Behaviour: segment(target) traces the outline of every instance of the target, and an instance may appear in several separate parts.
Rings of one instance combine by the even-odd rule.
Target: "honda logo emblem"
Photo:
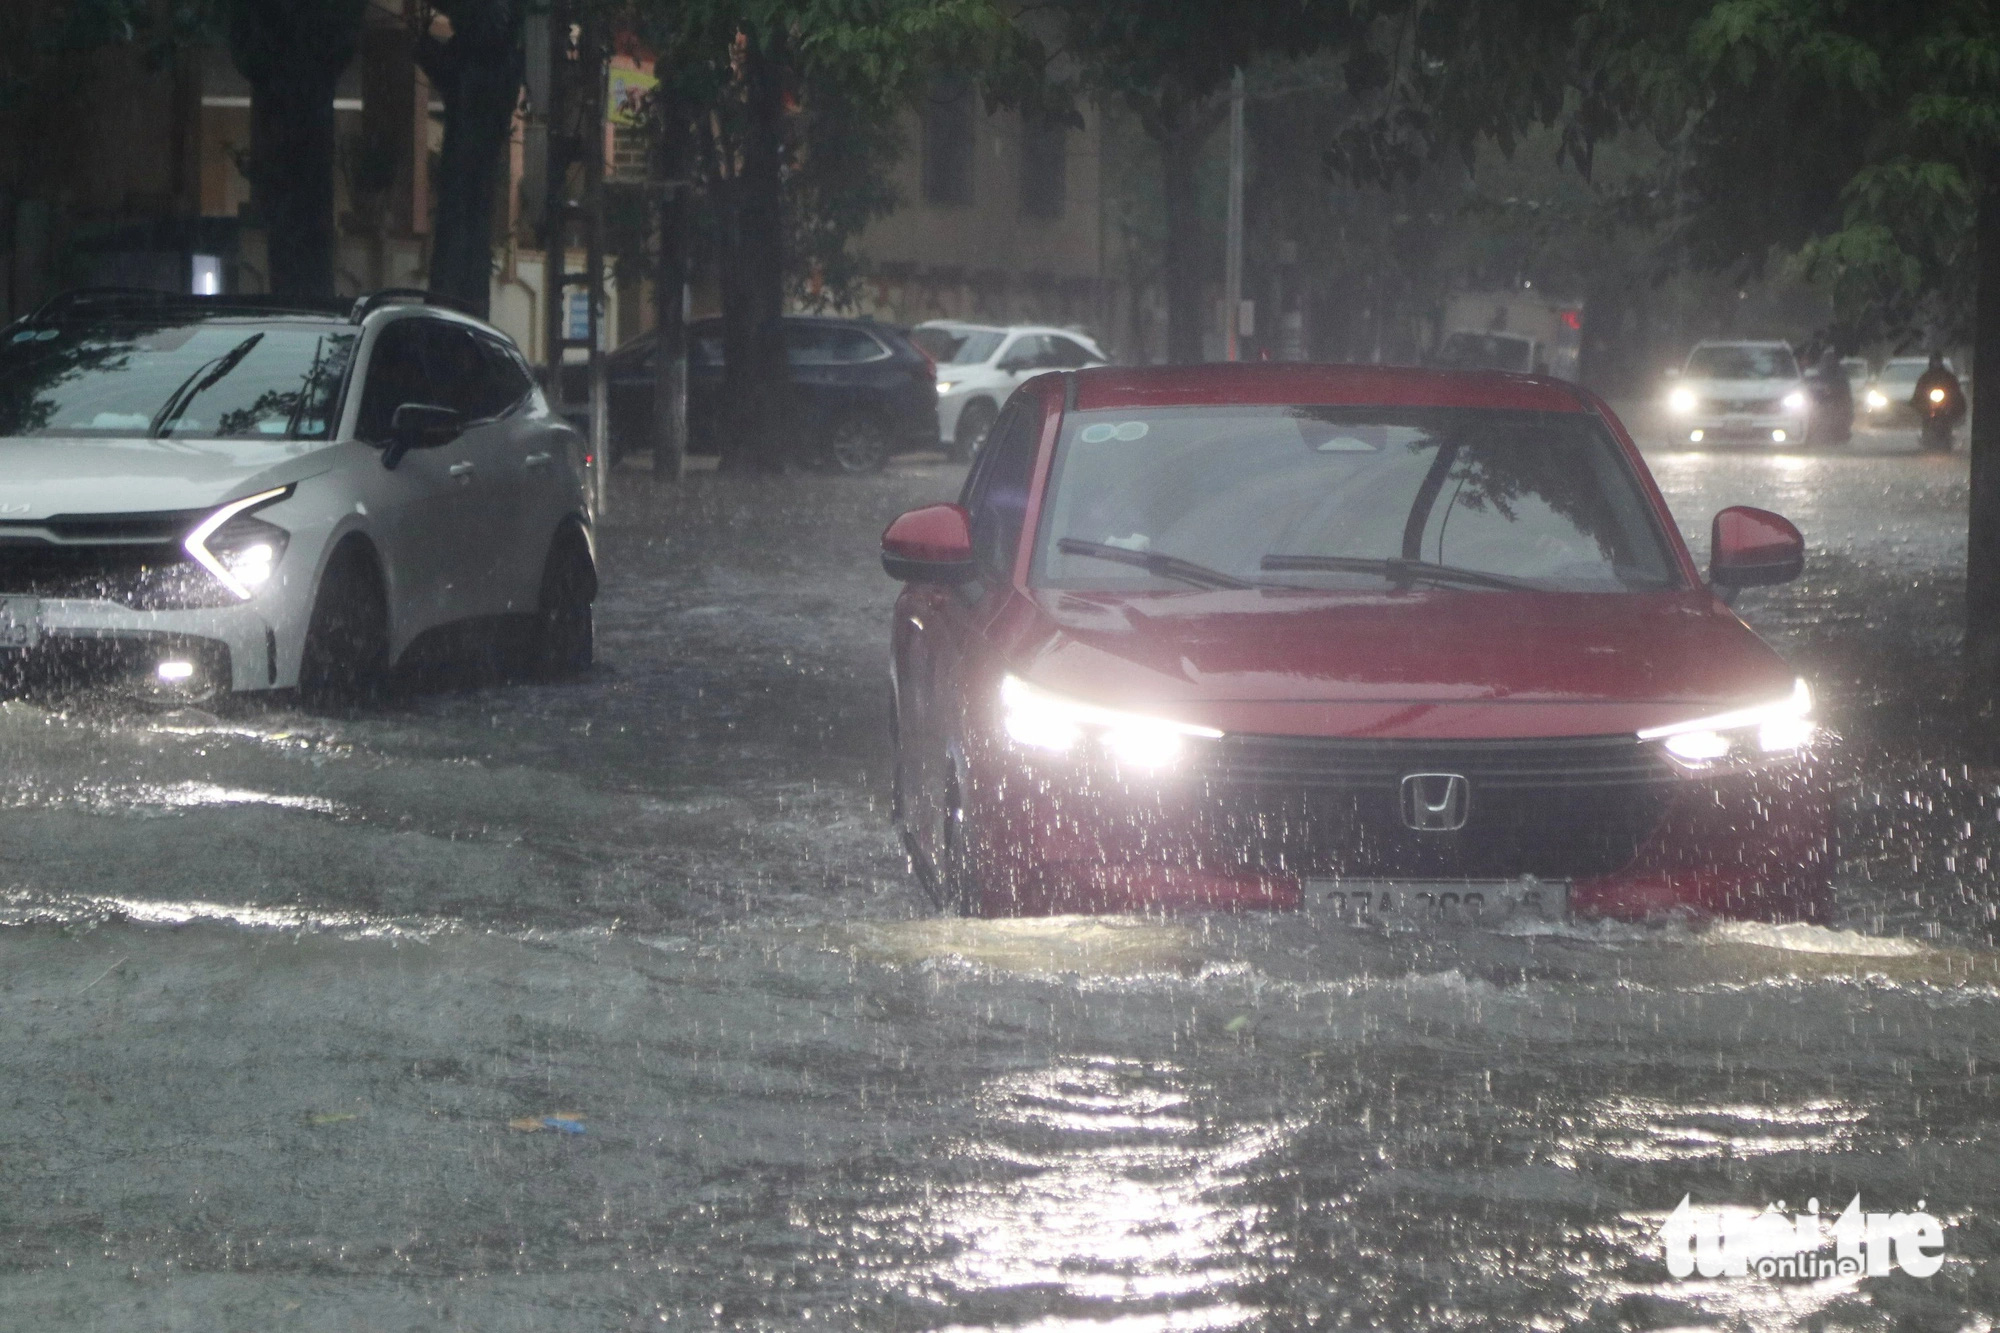
[[[1420,773],[1404,776],[1401,786],[1401,811],[1403,820],[1410,829],[1428,832],[1447,832],[1460,830],[1466,824],[1469,812],[1469,783],[1463,775],[1439,773]]]

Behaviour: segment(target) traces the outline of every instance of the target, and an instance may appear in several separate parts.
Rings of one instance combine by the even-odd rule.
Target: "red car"
[[[1813,768],[1809,687],[1724,604],[1731,589],[1795,579],[1804,564],[1800,533],[1777,514],[1732,507],[1715,516],[1709,578],[1703,580],[1628,434],[1602,401],[1570,384],[1527,376],[1354,366],[1230,366],[1091,370],[1036,378],[1012,396],[955,503],[904,513],[883,534],[884,568],[904,583],[892,631],[897,822],[917,872],[942,903],[985,915],[1196,908],[1307,908],[1350,918],[1709,915],[1817,921],[1829,908],[1830,804]]]

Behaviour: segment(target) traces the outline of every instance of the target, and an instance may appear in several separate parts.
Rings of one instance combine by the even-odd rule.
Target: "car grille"
[[[1196,803],[1200,841],[1247,863],[1307,874],[1366,876],[1575,878],[1608,873],[1628,864],[1686,783],[1657,751],[1629,736],[1519,741],[1390,741],[1229,735],[1216,743],[1199,773],[1205,799]],[[1402,780],[1414,773],[1461,775],[1469,786],[1465,827],[1454,832],[1419,832],[1404,825],[1401,797]]]
[[[208,572],[189,558],[180,539],[200,521],[205,511],[102,516],[67,516],[31,523],[0,524],[0,594],[113,601],[137,610],[179,609],[227,604],[233,600]]]
[[[1761,415],[1775,415],[1781,411],[1781,400],[1774,398],[1747,400],[1742,399],[1728,400],[1716,398],[1708,400],[1707,409],[1712,412],[1730,414]]]

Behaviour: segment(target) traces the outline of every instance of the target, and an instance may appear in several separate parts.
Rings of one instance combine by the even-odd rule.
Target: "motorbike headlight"
[[[1691,389],[1684,387],[1675,387],[1668,395],[1668,407],[1674,412],[1684,414],[1693,412],[1697,405],[1696,395]]]
[[[250,600],[271,577],[288,544],[288,533],[276,525],[253,516],[252,511],[290,496],[293,488],[287,485],[223,505],[189,533],[183,544],[188,554],[240,600]]]
[[[1944,402],[1947,396],[1945,391],[1940,387],[1929,390],[1928,397],[1929,401],[1935,404],[1940,404]]]
[[[1164,767],[1178,760],[1188,738],[1220,738],[1223,733],[1217,729],[1098,706],[1051,693],[1010,675],[1003,679],[1000,690],[1004,727],[1010,739],[1021,747],[1053,754],[1073,753],[1093,743],[1102,747],[1106,754],[1122,765],[1148,769]]]
[[[1813,703],[1809,685],[1801,678],[1787,697],[1765,704],[1639,731],[1639,740],[1658,743],[1672,762],[1685,772],[1702,773],[1746,768],[1794,756],[1811,744],[1818,730],[1811,717]]]
[[[1795,390],[1783,396],[1782,403],[1783,407],[1790,411],[1797,412],[1805,410],[1808,401],[1805,393],[1799,390]]]
[[[1878,411],[1886,408],[1889,404],[1888,398],[1880,391],[1876,389],[1869,389],[1864,397],[1868,409]]]

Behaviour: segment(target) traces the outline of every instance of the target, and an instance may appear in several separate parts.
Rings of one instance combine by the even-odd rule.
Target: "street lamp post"
[[[1225,272],[1225,358],[1233,362],[1241,359],[1241,331],[1243,268],[1245,119],[1245,84],[1241,68],[1233,73],[1230,90],[1228,197]]]

